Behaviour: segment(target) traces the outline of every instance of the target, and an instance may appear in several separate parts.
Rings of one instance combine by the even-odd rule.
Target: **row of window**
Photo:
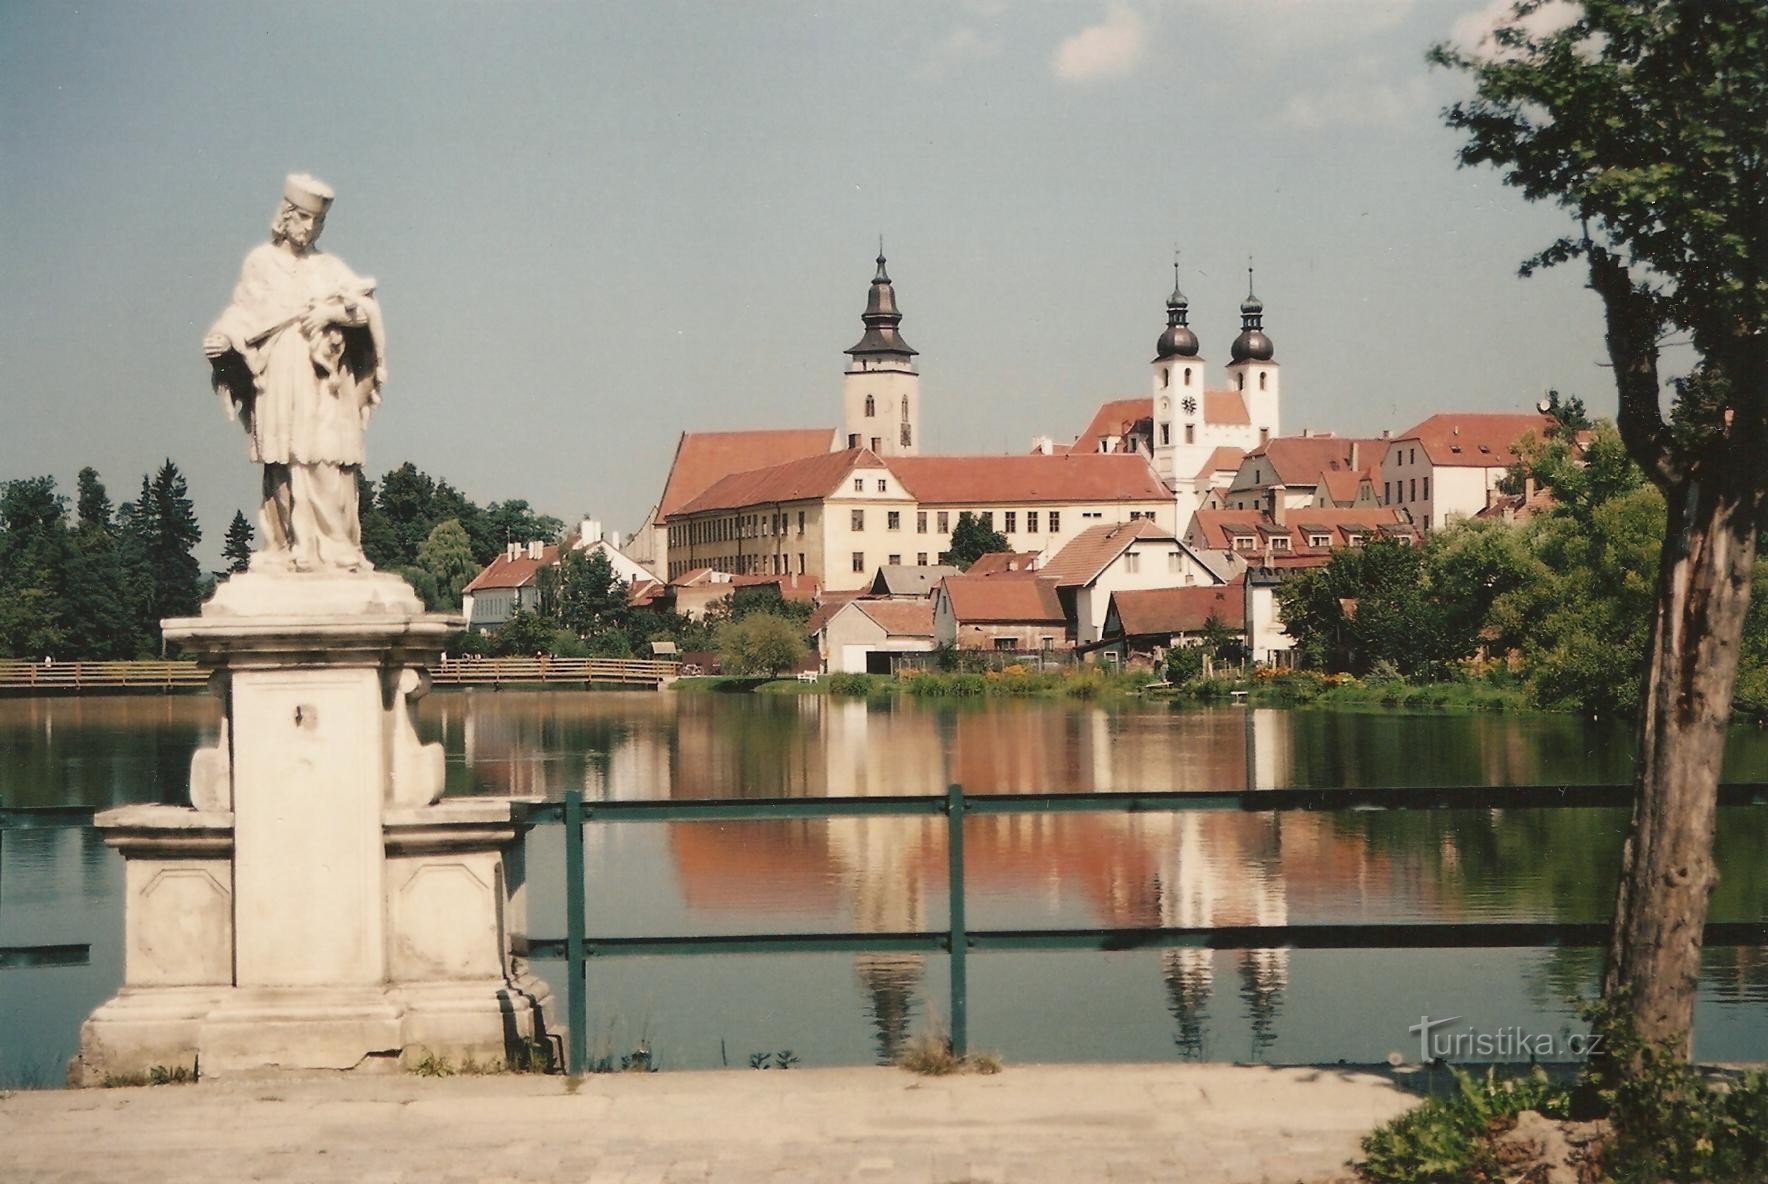
[[[915,533],[928,534],[931,522],[934,533],[949,534],[954,520],[950,511],[916,511]],[[1047,511],[1047,517],[1040,511],[1029,510],[1024,512],[1025,533],[1040,533],[1040,523],[1047,521],[1049,533],[1061,533],[1061,511]],[[1002,511],[1002,534],[1018,534],[1019,511]],[[851,509],[850,514],[850,529],[857,532],[865,530],[866,514],[865,509]],[[887,530],[900,530],[902,526],[902,511],[885,511],[885,525]],[[995,516],[994,511],[980,511],[976,515],[985,529],[994,530]],[[1102,519],[1102,512],[1082,512],[1083,519]],[[1153,518],[1153,512],[1131,512],[1131,520],[1141,517]]]
[[[1419,501],[1419,478],[1412,478],[1404,481],[1384,481],[1383,503],[1389,505],[1393,503],[1396,492],[1404,494],[1407,501]],[[1422,498],[1427,501],[1430,497],[1430,478],[1426,475],[1422,480]]]
[[[783,535],[791,531],[793,516],[785,511],[771,514],[754,514],[689,522],[670,529],[670,545],[715,543],[743,538]],[[797,511],[796,516],[796,534],[803,535],[806,529],[806,511]]]
[[[864,415],[869,418],[876,416],[876,405],[874,396],[868,394],[865,398],[864,405]],[[910,408],[909,401],[906,396],[901,403],[901,419],[906,425],[910,418]]]
[[[899,446],[905,449],[912,447],[913,441],[912,427],[908,422],[904,422],[900,425],[899,434]],[[847,437],[847,448],[854,449],[861,447],[863,436],[859,433],[849,433]],[[869,447],[872,452],[882,452],[882,437],[873,436],[869,438]]]
[[[712,567],[737,575],[807,575],[806,553],[796,553],[796,569],[794,574],[793,556],[777,553],[772,555],[756,554],[740,555],[694,561],[673,561],[668,564],[669,579],[674,579],[697,567]]]
[[[851,554],[852,572],[863,573],[869,570],[864,552],[855,551]],[[901,553],[891,553],[886,556],[885,565],[890,566],[901,566],[904,560]],[[929,552],[916,553],[914,567],[929,567]],[[940,552],[938,558],[940,563],[946,563],[949,557],[949,552]]]

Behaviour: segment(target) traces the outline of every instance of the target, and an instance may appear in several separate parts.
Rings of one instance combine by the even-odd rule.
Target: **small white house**
[[[842,606],[823,624],[817,641],[828,673],[889,673],[892,669],[890,654],[931,652],[935,647],[932,603],[926,599],[855,599]]]
[[[1053,583],[1072,628],[1074,643],[1084,647],[1100,640],[1112,593],[1119,590],[1214,585],[1225,581],[1186,544],[1168,530],[1145,518],[1126,523],[1104,524],[1082,532],[1039,570],[1039,577]]]

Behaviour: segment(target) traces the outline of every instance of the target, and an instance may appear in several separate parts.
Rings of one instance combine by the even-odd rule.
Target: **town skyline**
[[[0,328],[14,428],[0,444],[0,477],[53,474],[66,492],[82,464],[97,466],[118,501],[167,454],[189,475],[211,567],[227,520],[256,496],[238,432],[216,410],[198,344],[242,255],[261,240],[284,173],[310,170],[339,191],[322,247],[383,285],[391,375],[365,469],[372,478],[408,459],[482,502],[516,497],[568,520],[583,514],[630,533],[657,500],[679,432],[839,425],[842,375],[882,230],[910,341],[919,352],[928,453],[1024,453],[1037,435],[1071,441],[1103,400],[1145,394],[1176,244],[1211,387],[1221,385],[1251,256],[1285,384],[1285,427],[1370,436],[1445,411],[1523,410],[1552,385],[1609,414],[1597,304],[1569,269],[1520,282],[1517,262],[1565,228],[1558,211],[1529,207],[1494,176],[1459,172],[1437,113],[1457,85],[1422,62],[1431,41],[1475,32],[1493,5],[1393,3],[1348,5],[967,5],[833,16],[790,5],[740,12],[684,6],[601,10],[426,8],[421,29],[396,7],[351,17],[377,59],[347,103],[305,104],[336,45],[321,22],[274,9],[204,7],[141,16],[119,6],[73,14],[29,3],[0,12],[1,154],[33,163],[0,179],[10,267],[0,286],[12,315]],[[274,44],[262,59],[228,50]]]

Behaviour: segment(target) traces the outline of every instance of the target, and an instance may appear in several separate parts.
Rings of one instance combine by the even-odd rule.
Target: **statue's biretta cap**
[[[298,208],[317,214],[324,214],[334,199],[335,193],[330,187],[307,173],[290,174],[286,179],[283,191],[283,198]]]

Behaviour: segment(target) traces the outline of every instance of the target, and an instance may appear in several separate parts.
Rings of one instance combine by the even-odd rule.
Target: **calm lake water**
[[[728,695],[438,692],[421,704],[419,731],[446,745],[449,793],[637,798],[939,793],[954,780],[971,792],[1625,781],[1632,762],[1627,726],[1558,716],[1436,715],[1090,705],[1049,701],[954,704]],[[1492,810],[1423,813],[1114,815],[974,818],[966,829],[971,925],[977,928],[1475,920],[1598,920],[1608,912],[1625,812]],[[986,953],[970,959],[970,1043],[1015,1061],[1208,1059],[1301,1062],[1416,1057],[1419,1016],[1459,1016],[1476,1029],[1558,1034],[1579,1028],[1568,997],[1594,989],[1596,951]],[[604,936],[940,927],[946,910],[943,822],[932,818],[738,824],[594,824],[587,835],[589,929]],[[804,955],[610,959],[590,969],[592,1049],[619,1054],[646,1040],[665,1067],[743,1066],[756,1051],[792,1049],[805,1065],[879,1062],[945,1011],[946,967],[943,957]],[[0,1084],[56,1084],[82,1019],[120,982],[121,860],[87,830],[9,832],[0,851],[0,945],[91,942],[89,967],[0,971]],[[0,701],[0,799],[12,806],[182,800],[191,750],[215,735],[218,707],[203,696]],[[1697,1055],[1720,1060],[1768,1060],[1768,950],[1709,950],[1697,1017]],[[1714,920],[1758,920],[1768,914],[1768,810],[1722,812]],[[533,933],[563,935],[561,831],[547,826],[529,837]],[[1739,729],[1728,751],[1727,777],[1768,780],[1768,734]],[[562,1000],[562,966],[536,963]]]

